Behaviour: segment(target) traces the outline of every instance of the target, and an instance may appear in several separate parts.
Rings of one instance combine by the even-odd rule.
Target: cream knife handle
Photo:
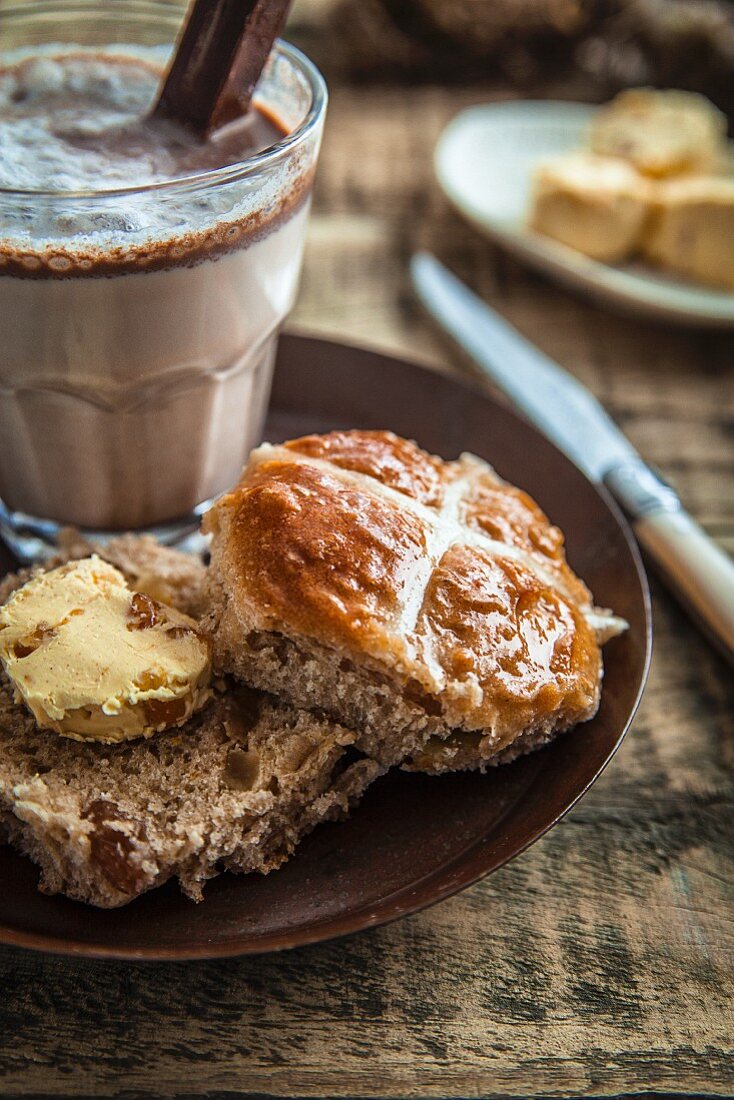
[[[605,477],[605,484],[630,515],[637,538],[654,562],[664,580],[729,662],[734,666],[734,561],[719,548],[683,508],[675,492],[640,461],[615,467]]]

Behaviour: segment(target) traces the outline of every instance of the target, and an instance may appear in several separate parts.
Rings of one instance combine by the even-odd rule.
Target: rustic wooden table
[[[562,824],[506,868],[463,894],[398,924],[339,942],[272,957],[180,965],[132,965],[70,960],[0,949],[0,1096],[311,1097],[725,1095],[734,1094],[734,861],[734,740],[732,676],[654,580],[655,652],[648,690],[631,733],[610,769]],[[478,238],[448,209],[431,178],[431,150],[441,127],[460,106],[486,98],[489,90],[335,85],[295,326],[417,357],[443,370],[464,368],[415,306],[406,275],[407,258],[417,245],[429,246],[548,353],[574,372],[599,395],[640,450],[676,484],[691,511],[720,543],[734,551],[734,469],[732,442],[734,340],[729,336],[658,327],[608,314],[536,277]]]

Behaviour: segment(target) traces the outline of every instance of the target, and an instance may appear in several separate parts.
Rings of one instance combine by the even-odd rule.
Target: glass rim
[[[328,101],[328,94],[325,80],[316,65],[298,48],[278,38],[270,55],[284,59],[305,78],[311,93],[311,103],[303,119],[292,131],[272,145],[233,164],[162,181],[120,188],[71,190],[0,188],[0,197],[10,196],[27,200],[93,200],[151,193],[179,193],[207,186],[243,180],[283,161],[313,133],[323,117]],[[12,7],[0,11],[0,30],[5,19],[60,11],[42,3]],[[154,1],[141,4],[134,4],[130,7],[168,15],[176,14],[171,5]],[[82,3],[79,7],[88,8],[98,5]],[[63,7],[67,14],[74,4]],[[253,98],[257,102],[257,91]]]

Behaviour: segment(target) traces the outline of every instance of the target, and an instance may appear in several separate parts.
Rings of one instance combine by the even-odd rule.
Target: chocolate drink
[[[146,117],[164,69],[158,49],[113,47],[108,51],[49,45],[6,62],[0,75],[0,496],[7,510],[95,529],[142,528],[182,518],[236,481],[245,458],[261,432],[279,326],[291,308],[296,290],[318,137],[258,161],[256,155],[284,140],[291,124],[266,97],[270,78],[274,100],[287,105],[287,96],[277,93],[278,67],[291,64],[285,56],[275,58],[262,96],[248,115],[204,143],[173,123]]]

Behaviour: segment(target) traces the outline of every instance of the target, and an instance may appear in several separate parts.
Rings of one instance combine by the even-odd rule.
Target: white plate
[[[734,327],[734,294],[709,289],[662,274],[641,263],[612,266],[597,261],[528,229],[525,224],[533,166],[541,159],[582,147],[595,107],[557,102],[511,102],[481,105],[462,111],[443,132],[435,150],[435,170],[444,192],[461,213],[478,228],[536,268],[602,302],[657,319],[705,326]]]

